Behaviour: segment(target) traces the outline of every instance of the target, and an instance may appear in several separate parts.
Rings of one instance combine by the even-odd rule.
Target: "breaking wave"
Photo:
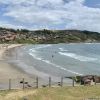
[[[59,48],[59,50],[63,52],[67,51],[69,51],[64,49],[64,48]]]
[[[74,53],[69,53],[65,52],[67,53],[59,52],[60,55],[62,55],[73,58],[80,61],[86,61],[84,62],[89,61],[97,61],[98,59],[97,58],[93,58],[84,56],[78,55]]]
[[[78,75],[84,75],[79,73],[78,73],[71,70],[69,70],[63,67],[56,64],[49,62],[51,61],[45,60],[42,58],[38,57],[34,54],[31,52],[29,52],[29,56],[30,55],[34,58],[38,60],[42,61],[55,67],[68,72]]]

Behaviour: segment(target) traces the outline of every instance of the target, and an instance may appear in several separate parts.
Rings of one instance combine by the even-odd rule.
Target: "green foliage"
[[[76,82],[79,83],[80,83],[81,79],[81,76],[76,76],[75,79]]]
[[[32,31],[25,29],[20,29],[22,30],[16,29],[18,30],[4,28],[0,27],[0,34],[6,35],[8,33],[3,33],[3,31],[6,32],[10,32],[11,34],[14,33],[18,36],[17,37],[15,40],[9,41],[0,41],[0,43],[70,43],[73,42],[71,43],[79,42],[77,43],[82,42],[99,42],[100,40],[100,33],[87,31],[71,30],[50,30],[44,29],[42,30]]]

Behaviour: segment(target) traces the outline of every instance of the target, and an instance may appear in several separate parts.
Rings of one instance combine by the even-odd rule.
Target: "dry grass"
[[[25,97],[28,100],[84,100],[88,98],[95,98],[100,97],[100,86],[82,86],[80,87],[67,87],[59,88],[61,87],[57,88],[45,88],[34,90],[35,89],[26,90],[22,91],[24,90],[17,90],[15,91],[16,90],[10,91],[1,91],[0,94],[0,100],[24,100]]]

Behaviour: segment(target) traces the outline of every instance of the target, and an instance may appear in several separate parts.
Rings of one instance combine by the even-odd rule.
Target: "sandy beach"
[[[9,45],[5,44],[7,45],[1,44],[0,45],[0,87],[2,87],[2,84],[8,84],[8,80],[11,79],[15,80],[19,80],[19,81],[23,78],[31,80],[33,78],[31,76],[26,73],[16,66],[13,65],[6,62],[6,61],[3,57],[4,54],[6,50],[9,50],[19,46],[22,46],[22,44],[11,44]]]

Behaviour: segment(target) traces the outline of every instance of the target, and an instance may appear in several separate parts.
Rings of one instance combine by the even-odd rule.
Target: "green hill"
[[[76,43],[85,42],[89,43],[94,42],[100,42],[100,33],[96,32],[87,31],[73,30],[45,30],[47,29],[32,31],[24,29],[18,30],[20,29],[14,30],[15,29],[0,28],[0,43]]]

